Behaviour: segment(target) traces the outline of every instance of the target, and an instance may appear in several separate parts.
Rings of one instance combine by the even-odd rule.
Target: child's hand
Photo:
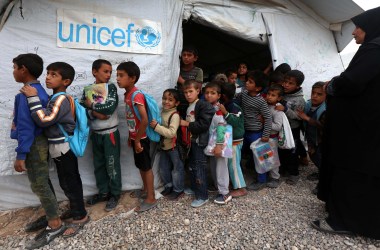
[[[95,111],[92,111],[92,115],[98,119],[101,120],[105,120],[109,119],[109,116],[105,115]]]
[[[297,112],[297,114],[302,120],[309,121],[310,119],[310,117],[306,115],[303,111],[304,110],[299,109],[295,111]]]
[[[25,160],[16,160],[14,163],[14,167],[15,171],[20,172],[27,171],[25,164]]]
[[[84,103],[87,108],[91,108],[92,106],[92,101],[87,98],[85,99],[85,103]]]
[[[22,93],[27,97],[33,96],[37,96],[38,94],[37,88],[36,90],[35,88],[28,85],[26,85],[20,89],[21,94]]]
[[[150,123],[150,127],[154,128],[153,129],[157,126],[158,122],[157,121],[153,119]]]
[[[215,157],[221,157],[222,155],[222,146],[224,145],[221,145],[217,144],[214,149],[213,152]]]
[[[224,105],[222,104],[218,104],[219,110],[223,113],[221,114],[226,115],[228,113]]]
[[[180,120],[180,126],[183,126],[188,127],[189,126],[189,122],[188,122],[184,120]]]
[[[185,82],[184,78],[180,75],[179,75],[177,83],[178,81],[181,85],[182,84]]]
[[[268,142],[269,141],[269,137],[262,137],[261,140],[263,142]]]
[[[141,142],[140,141],[136,142],[135,140],[135,151],[137,154],[142,152],[144,150],[142,146],[141,147]]]
[[[285,109],[285,108],[282,104],[278,104],[275,106],[275,110],[282,111],[286,110]]]

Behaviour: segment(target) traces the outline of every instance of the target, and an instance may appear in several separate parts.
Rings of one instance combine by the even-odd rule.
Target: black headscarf
[[[378,37],[380,37],[380,7],[376,7],[378,8],[371,9],[360,14],[356,16],[351,19],[355,25],[361,28],[366,33],[364,43],[366,43]]]

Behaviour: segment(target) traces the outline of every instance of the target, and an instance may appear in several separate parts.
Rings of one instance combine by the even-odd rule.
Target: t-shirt
[[[142,105],[146,108],[146,103],[144,95],[141,93],[137,93],[135,96],[134,100],[131,100],[132,96],[133,93],[138,90],[135,86],[130,92],[126,93],[125,94],[126,112],[126,116],[127,124],[129,131],[129,137],[133,140],[137,139],[136,138],[137,133],[140,126],[140,121],[135,114],[134,107],[132,106],[137,105]],[[142,139],[143,139],[147,137],[146,133],[145,132],[141,138]]]
[[[190,122],[194,122],[195,120],[195,107],[198,100],[195,101],[188,106],[187,110],[186,121]]]

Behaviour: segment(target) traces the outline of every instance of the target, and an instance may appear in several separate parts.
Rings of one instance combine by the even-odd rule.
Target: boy
[[[155,198],[154,187],[154,179],[150,155],[150,141],[146,134],[146,129],[148,125],[148,116],[147,114],[145,96],[141,93],[137,93],[132,101],[132,97],[133,93],[138,90],[135,85],[140,76],[140,69],[134,62],[128,61],[130,62],[124,62],[118,65],[117,70],[117,82],[120,88],[124,88],[125,90],[126,116],[129,133],[128,144],[133,148],[135,165],[139,169],[143,184],[143,194],[147,194],[140,197],[146,199],[134,210],[138,212],[143,212],[156,207],[158,203]],[[135,113],[134,108],[135,104],[142,120],[138,119]]]
[[[231,182],[232,182],[233,189],[230,193],[233,198],[241,197],[247,195],[246,185],[243,174],[241,168],[241,150],[243,145],[244,133],[244,117],[241,108],[237,104],[233,102],[236,90],[235,84],[222,84],[222,91],[221,100],[223,104],[219,104],[219,108],[228,124],[232,125],[233,131],[233,155],[232,159],[228,159],[228,168]]]
[[[200,91],[200,86],[196,80],[187,80],[184,84],[184,93],[189,105],[187,111],[186,120],[181,120],[179,125],[187,127],[191,134],[191,148],[189,154],[189,168],[191,172],[191,187],[195,194],[195,199],[192,201],[191,206],[196,208],[204,205],[208,201],[207,182],[206,170],[207,168],[207,158],[204,152],[204,150],[208,143],[209,137],[209,127],[215,111],[211,104],[205,101],[197,99]]]
[[[80,103],[86,108],[89,120],[89,124],[92,131],[91,137],[92,143],[94,171],[96,182],[99,192],[86,202],[90,205],[103,201],[107,201],[105,211],[112,211],[117,205],[120,197],[122,185],[121,182],[120,156],[120,135],[118,129],[118,118],[117,113],[118,99],[117,88],[114,83],[108,84],[112,71],[112,66],[109,61],[102,59],[98,59],[93,62],[92,67],[92,72],[95,79],[95,83],[92,88],[104,86],[102,90],[107,89],[106,96],[101,95],[101,90],[99,96],[102,101],[98,101],[93,98],[87,98],[88,94],[85,89]]]
[[[299,164],[298,156],[298,152],[305,151],[305,158],[306,156],[306,152],[301,141],[300,136],[300,132],[302,124],[302,119],[297,115],[297,110],[303,110],[305,105],[305,101],[303,97],[303,91],[301,86],[304,80],[304,75],[301,71],[297,70],[290,70],[285,76],[283,85],[284,89],[284,99],[286,102],[287,109],[285,113],[289,121],[293,135],[296,147],[296,150],[279,149],[279,155],[281,163],[281,167],[283,171],[287,170],[290,175],[286,182],[291,185],[295,185],[297,183],[299,174],[298,166]],[[279,106],[275,108],[281,111],[285,110],[283,106]]]
[[[65,142],[65,137],[58,125],[60,123],[68,134],[72,134],[75,127],[75,123],[73,103],[72,97],[65,94],[54,96],[49,100],[46,109],[42,108],[40,99],[37,95],[38,93],[36,89],[30,86],[24,86],[20,91],[27,96],[30,111],[33,119],[37,126],[44,128],[44,132],[48,140],[50,157],[54,160],[57,170],[60,185],[70,202],[70,210],[67,212],[66,219],[72,219],[72,223],[68,225],[63,235],[65,237],[75,236],[90,219],[84,206],[82,181],[79,174],[77,158],[70,148],[68,142]],[[75,76],[75,72],[72,66],[63,62],[55,62],[47,66],[46,87],[53,90],[53,93],[56,94],[61,92],[65,93],[67,88],[72,82]]]
[[[193,46],[189,45],[184,47],[182,50],[181,57],[181,67],[180,72],[177,83],[177,89],[180,95],[180,104],[178,108],[180,115],[183,119],[186,117],[186,111],[189,104],[186,100],[184,94],[183,85],[186,80],[194,80],[198,82],[201,86],[203,82],[203,73],[202,69],[194,66],[194,64],[198,59],[198,51]]]
[[[307,100],[304,110],[298,110],[297,114],[301,119],[305,121],[305,135],[308,145],[308,150],[309,156],[311,160],[317,167],[319,170],[321,163],[321,158],[322,136],[322,131],[325,119],[326,103],[325,104],[326,97],[326,93],[324,89],[325,82],[316,82],[312,87],[311,100]],[[318,172],[312,174],[307,177],[310,180],[318,180],[319,177]],[[313,191],[314,194],[316,194],[318,190],[316,187]]]
[[[247,80],[246,75],[247,77],[248,68],[248,64],[245,62],[240,62],[237,68],[237,78],[236,83],[238,86],[238,88],[242,88],[244,87]]]
[[[214,156],[210,157],[210,168],[214,182],[218,188],[218,195],[214,201],[214,203],[221,205],[226,204],[233,199],[229,191],[229,181],[228,162],[228,158],[222,157],[222,152],[223,146],[225,142],[225,128],[227,124],[222,113],[219,109],[220,104],[219,100],[221,96],[221,84],[225,84],[225,83],[214,81],[212,81],[205,86],[205,100],[211,104],[214,108],[216,112],[213,117],[210,125],[209,132],[215,131],[217,135],[216,138],[216,144],[214,150]]]
[[[268,142],[272,125],[272,118],[267,103],[260,93],[268,85],[268,77],[261,71],[250,71],[247,75],[247,80],[244,91],[237,95],[236,99],[238,104],[241,105],[244,115],[244,126],[245,130],[244,141],[244,151],[249,153],[250,158],[249,160],[252,164],[253,154],[249,147],[250,147],[251,143],[260,138],[264,142]],[[266,179],[265,175],[258,175],[259,178],[257,183],[252,183],[247,189],[257,190],[266,185]]]
[[[27,225],[25,230],[29,232],[41,229],[46,227],[35,239],[26,246],[30,249],[42,247],[64,232],[64,227],[58,215],[58,206],[56,198],[49,179],[49,168],[47,160],[48,156],[48,143],[47,139],[43,134],[42,129],[36,126],[31,117],[28,105],[27,98],[20,93],[15,96],[14,113],[10,138],[18,140],[18,145],[16,149],[17,154],[14,167],[17,172],[21,172],[26,171],[32,190],[38,197],[45,212],[46,216],[41,217],[36,221]],[[48,101],[48,95],[37,79],[42,74],[43,68],[43,62],[42,58],[35,54],[21,54],[13,59],[13,75],[16,82],[21,82],[25,85],[29,85],[38,90],[38,96],[41,101],[41,106],[45,108]]]

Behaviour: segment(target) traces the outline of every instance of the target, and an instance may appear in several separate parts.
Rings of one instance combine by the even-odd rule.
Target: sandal
[[[63,234],[62,237],[67,238],[75,236],[90,220],[90,216],[87,216],[87,219],[84,221],[78,223],[74,222],[71,223],[66,225],[66,229]],[[69,234],[65,234],[67,230],[71,230],[69,229],[73,230],[73,232]]]
[[[316,220],[311,223],[311,226],[316,229],[322,232],[334,234],[343,234],[352,235],[353,233],[349,231],[343,230],[335,230],[330,226],[326,220],[327,219],[319,219],[321,220]]]
[[[136,212],[141,213],[149,210],[157,206],[158,202],[158,201],[153,202],[155,203],[148,203],[144,201],[140,204],[140,206],[135,209]]]
[[[130,193],[130,197],[133,198],[137,198],[146,199],[147,195],[147,192],[144,191],[140,189],[136,190],[135,190]]]

